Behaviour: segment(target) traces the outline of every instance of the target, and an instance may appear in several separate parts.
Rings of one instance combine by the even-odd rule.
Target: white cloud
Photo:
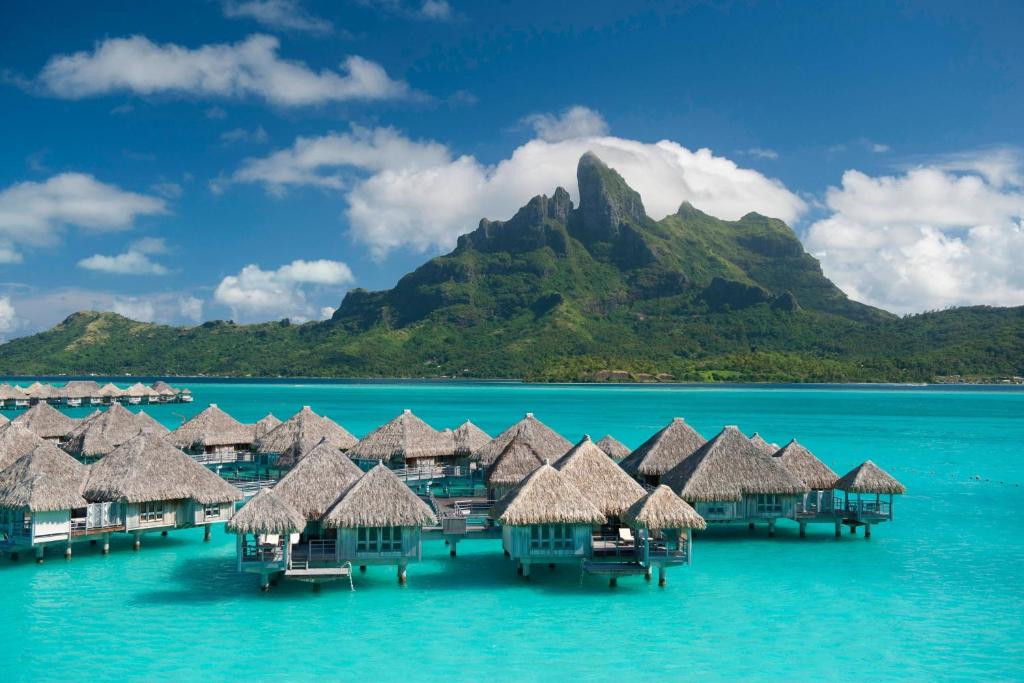
[[[115,274],[148,275],[164,275],[170,272],[166,267],[150,259],[148,255],[165,253],[169,250],[164,240],[160,238],[145,238],[132,243],[124,253],[112,256],[100,255],[94,255],[79,261],[78,266],[84,269]]]
[[[453,12],[451,7],[447,0],[425,0],[420,7],[419,14],[426,19],[441,21],[446,21],[452,18]]]
[[[335,288],[347,286],[355,280],[348,266],[342,262],[327,260],[306,261],[296,260],[275,270],[265,271],[255,264],[246,265],[237,275],[226,276],[215,290],[214,300],[230,308],[237,321],[252,321],[286,317],[301,321],[313,318],[319,312],[307,299],[306,285]]]
[[[183,192],[183,188],[180,184],[172,182],[159,182],[151,184],[150,188],[152,191],[168,199],[175,199],[180,198]]]
[[[340,65],[343,73],[326,69],[316,72],[301,62],[278,57],[279,39],[266,35],[253,35],[238,43],[206,45],[193,49],[170,43],[157,44],[142,36],[107,39],[97,44],[91,53],[83,51],[51,58],[40,73],[39,80],[50,93],[62,98],[75,99],[121,92],[149,95],[161,93],[189,97],[261,98],[281,106],[298,106],[357,100],[382,100],[409,96],[412,92],[404,82],[391,79],[381,65],[358,56],[350,56]]]
[[[360,4],[409,19],[433,21],[449,21],[455,19],[455,13],[448,0],[423,0],[419,1],[393,0],[359,0]]]
[[[1018,259],[1024,252],[1024,196],[1020,181],[1020,158],[1013,170],[1005,157],[990,160],[974,156],[971,164],[955,163],[918,167],[897,176],[872,177],[855,170],[844,173],[841,187],[829,188],[826,202],[833,214],[809,226],[806,242],[808,250],[821,259],[825,273],[854,298],[899,312],[912,312],[967,304],[1024,305],[1024,271]],[[955,172],[957,166],[968,171]]]
[[[244,143],[263,144],[267,142],[269,138],[265,130],[262,126],[258,126],[251,130],[244,128],[236,128],[225,132],[220,135],[221,142],[225,145],[236,143]]]
[[[553,142],[535,138],[514,150],[509,158],[489,166],[468,155],[454,157],[446,147],[433,141],[412,141],[390,128],[372,130],[354,129],[352,133],[332,134],[317,138],[299,138],[292,147],[263,158],[248,160],[233,176],[234,182],[262,182],[271,192],[280,193],[287,186],[309,185],[344,191],[351,238],[368,246],[377,258],[403,246],[421,251],[451,249],[459,235],[471,231],[481,217],[508,218],[531,197],[562,186],[578,198],[575,175],[578,158],[590,149],[619,172],[641,194],[648,213],[657,220],[677,210],[682,201],[689,201],[702,210],[725,219],[736,219],[752,210],[792,222],[805,211],[806,203],[775,180],[702,149],[692,151],[667,139],[653,144],[609,136],[580,137]]]
[[[16,330],[19,326],[20,322],[16,315],[16,312],[9,296],[4,296],[0,298],[0,341],[5,340],[5,335]]]
[[[213,120],[223,120],[227,118],[227,112],[222,108],[218,106],[214,106],[207,110],[205,113],[206,118]]]
[[[606,135],[609,129],[607,124],[603,117],[597,112],[584,106],[577,105],[567,109],[559,115],[547,113],[535,113],[526,117],[522,120],[533,128],[538,138],[550,142],[557,142],[577,138],[601,136]]]
[[[192,296],[185,296],[178,299],[179,309],[182,317],[193,322],[199,322],[202,318],[204,303],[202,300]]]
[[[0,264],[15,264],[20,263],[24,260],[22,254],[16,250],[14,246],[6,242],[0,242]]]
[[[65,173],[54,176],[43,182],[28,181],[14,184],[0,191],[0,236],[10,243],[37,246],[54,243],[61,228],[67,225],[98,231],[128,230],[137,216],[167,213],[166,204],[162,199],[126,191],[116,186],[98,181],[91,175],[76,173]]]
[[[757,158],[772,160],[778,159],[779,155],[777,151],[767,148],[753,147],[755,148],[749,148],[741,153]]]
[[[330,319],[336,311],[336,308],[328,306],[325,306],[320,308],[320,318],[324,320]]]
[[[153,322],[156,314],[155,306],[153,302],[144,298],[132,297],[123,297],[114,299],[111,308],[113,312],[136,321],[145,322]]]
[[[313,15],[300,6],[295,0],[249,0],[245,1],[225,0],[222,4],[224,15],[229,18],[246,18],[251,19],[269,28],[283,31],[322,36],[331,34],[335,28],[330,21]]]
[[[202,312],[202,302],[187,292],[163,292],[130,296],[110,292],[73,288],[62,288],[42,291],[32,288],[16,288],[8,295],[18,314],[17,334],[30,334],[51,327],[74,312],[91,310],[115,312],[137,320],[169,324],[196,323]],[[190,303],[194,298],[198,305]]]

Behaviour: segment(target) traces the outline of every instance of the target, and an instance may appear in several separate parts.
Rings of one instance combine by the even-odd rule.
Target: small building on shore
[[[454,457],[455,444],[451,433],[445,434],[435,429],[415,415],[411,410],[406,409],[401,414],[367,434],[348,450],[349,457],[363,461],[382,461],[389,464],[393,467],[410,469],[435,466],[450,463]]]
[[[691,427],[681,418],[677,417],[642,444],[619,463],[623,470],[638,480],[651,485],[658,485],[664,475],[696,451],[706,443],[704,437]]]
[[[23,413],[14,418],[11,422],[19,424],[31,430],[43,439],[57,443],[62,443],[73,429],[78,425],[78,421],[67,416],[49,404],[44,401],[37,403]]]

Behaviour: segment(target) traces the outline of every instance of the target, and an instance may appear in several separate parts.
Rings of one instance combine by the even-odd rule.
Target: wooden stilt
[[[775,533],[775,526],[776,522],[774,518],[768,521],[768,533],[769,537],[774,537]]]
[[[64,556],[66,560],[70,560],[72,556],[72,546],[69,540],[65,548]]]
[[[42,564],[44,560],[44,556],[45,550],[44,546],[39,545],[35,549],[35,559],[38,564]]]
[[[667,583],[665,566],[659,564],[658,571],[658,585],[663,587]]]
[[[530,575],[530,561],[528,560],[522,562],[522,574],[524,578],[528,579]]]
[[[871,537],[871,526],[870,524],[866,524],[864,528],[864,535],[865,539],[870,539]]]
[[[313,582],[313,592],[315,593],[319,593],[321,589],[321,584],[318,582]]]
[[[652,579],[653,573],[653,569],[651,566],[647,566],[649,567],[646,567],[644,577],[646,581],[650,581]]]
[[[807,524],[806,522],[800,522],[799,525],[799,535],[800,537],[804,537],[806,536],[806,532]]]
[[[753,531],[755,528],[755,524],[752,522],[751,521],[748,525],[748,530]]]
[[[397,576],[399,585],[406,585],[407,581],[406,566],[407,568],[406,562],[400,562],[398,566]]]
[[[12,552],[11,551],[10,556],[11,561],[18,561],[19,559],[19,553],[17,552]]]
[[[522,576],[523,574],[523,565],[521,561],[517,563],[517,575]]]
[[[103,555],[109,554],[110,548],[110,533],[104,533],[102,537],[102,546],[101,551]]]
[[[849,533],[855,535],[856,533],[856,526],[854,525],[850,525],[849,528]]]
[[[550,570],[554,570],[556,567],[555,563],[549,563],[548,565],[548,569]]]
[[[260,572],[260,589],[263,593],[269,591],[270,587],[270,578],[268,573]]]
[[[207,524],[204,527],[204,539],[203,537],[204,542],[209,542],[211,539],[211,525]]]
[[[90,545],[92,546],[96,546],[97,544],[97,540],[95,539],[91,539],[90,541]]]
[[[134,532],[133,537],[134,537],[133,544],[133,550],[136,551],[140,550],[141,546],[141,539],[142,535],[141,532]]]
[[[450,557],[457,557],[457,541],[453,539],[450,543],[450,552],[449,550]]]
[[[507,558],[510,557],[510,553],[507,549],[503,549],[504,556]]]
[[[162,532],[161,530],[161,537],[167,537],[168,533],[168,531],[167,530],[163,530]]]
[[[840,536],[841,538],[841,522],[837,520],[835,523],[835,537],[839,538]]]
[[[618,585],[617,581],[617,577],[612,576],[609,580],[609,586],[610,588],[614,588]]]
[[[365,565],[361,565],[359,566],[359,570],[361,573],[365,573],[367,569],[367,566]]]

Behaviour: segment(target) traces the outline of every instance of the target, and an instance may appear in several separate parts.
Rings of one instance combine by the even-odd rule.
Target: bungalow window
[[[554,525],[535,525],[530,527],[530,550],[572,550],[573,542],[572,526],[568,525],[556,524]]]
[[[140,523],[149,523],[162,522],[164,518],[164,506],[162,501],[160,502],[145,502],[140,505]]]
[[[208,504],[204,506],[204,518],[207,519],[215,518],[219,518],[221,513],[221,504]]]
[[[388,553],[401,551],[402,543],[402,527],[369,528],[361,527],[357,531],[357,553]]]
[[[782,504],[779,496],[774,494],[757,494],[757,514],[770,514],[782,512]]]
[[[705,513],[709,516],[726,516],[726,504],[723,502],[714,502],[705,504]]]

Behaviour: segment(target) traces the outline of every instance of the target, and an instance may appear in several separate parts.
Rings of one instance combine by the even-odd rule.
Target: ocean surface
[[[398,587],[392,567],[355,575],[355,593],[338,581],[315,593],[307,584],[285,582],[261,595],[255,576],[236,573],[234,537],[216,529],[212,542],[203,544],[201,529],[144,537],[142,552],[133,553],[127,536],[115,538],[110,556],[80,544],[69,562],[53,550],[45,563],[0,561],[0,651],[7,680],[175,679],[248,679],[455,680],[690,680],[1024,679],[1024,392],[995,389],[609,386],[395,383],[174,383],[192,387],[197,402],[145,408],[170,427],[213,402],[247,423],[271,411],[283,420],[305,404],[337,420],[358,437],[408,407],[437,428],[454,427],[468,418],[494,435],[529,410],[571,440],[610,433],[633,448],[675,416],[682,416],[709,438],[727,423],[781,444],[795,437],[841,474],[869,457],[906,484],[909,494],[896,498],[894,522],[877,526],[870,541],[860,533],[835,539],[830,525],[812,526],[802,540],[794,523],[782,521],[773,540],[764,529],[726,528],[695,534],[693,567],[670,569],[665,589],[631,576],[611,590],[601,577],[584,577],[569,568],[535,570],[529,584],[518,577],[496,541],[463,542],[454,561],[441,541],[424,542],[424,562],[410,566],[408,587]]]

